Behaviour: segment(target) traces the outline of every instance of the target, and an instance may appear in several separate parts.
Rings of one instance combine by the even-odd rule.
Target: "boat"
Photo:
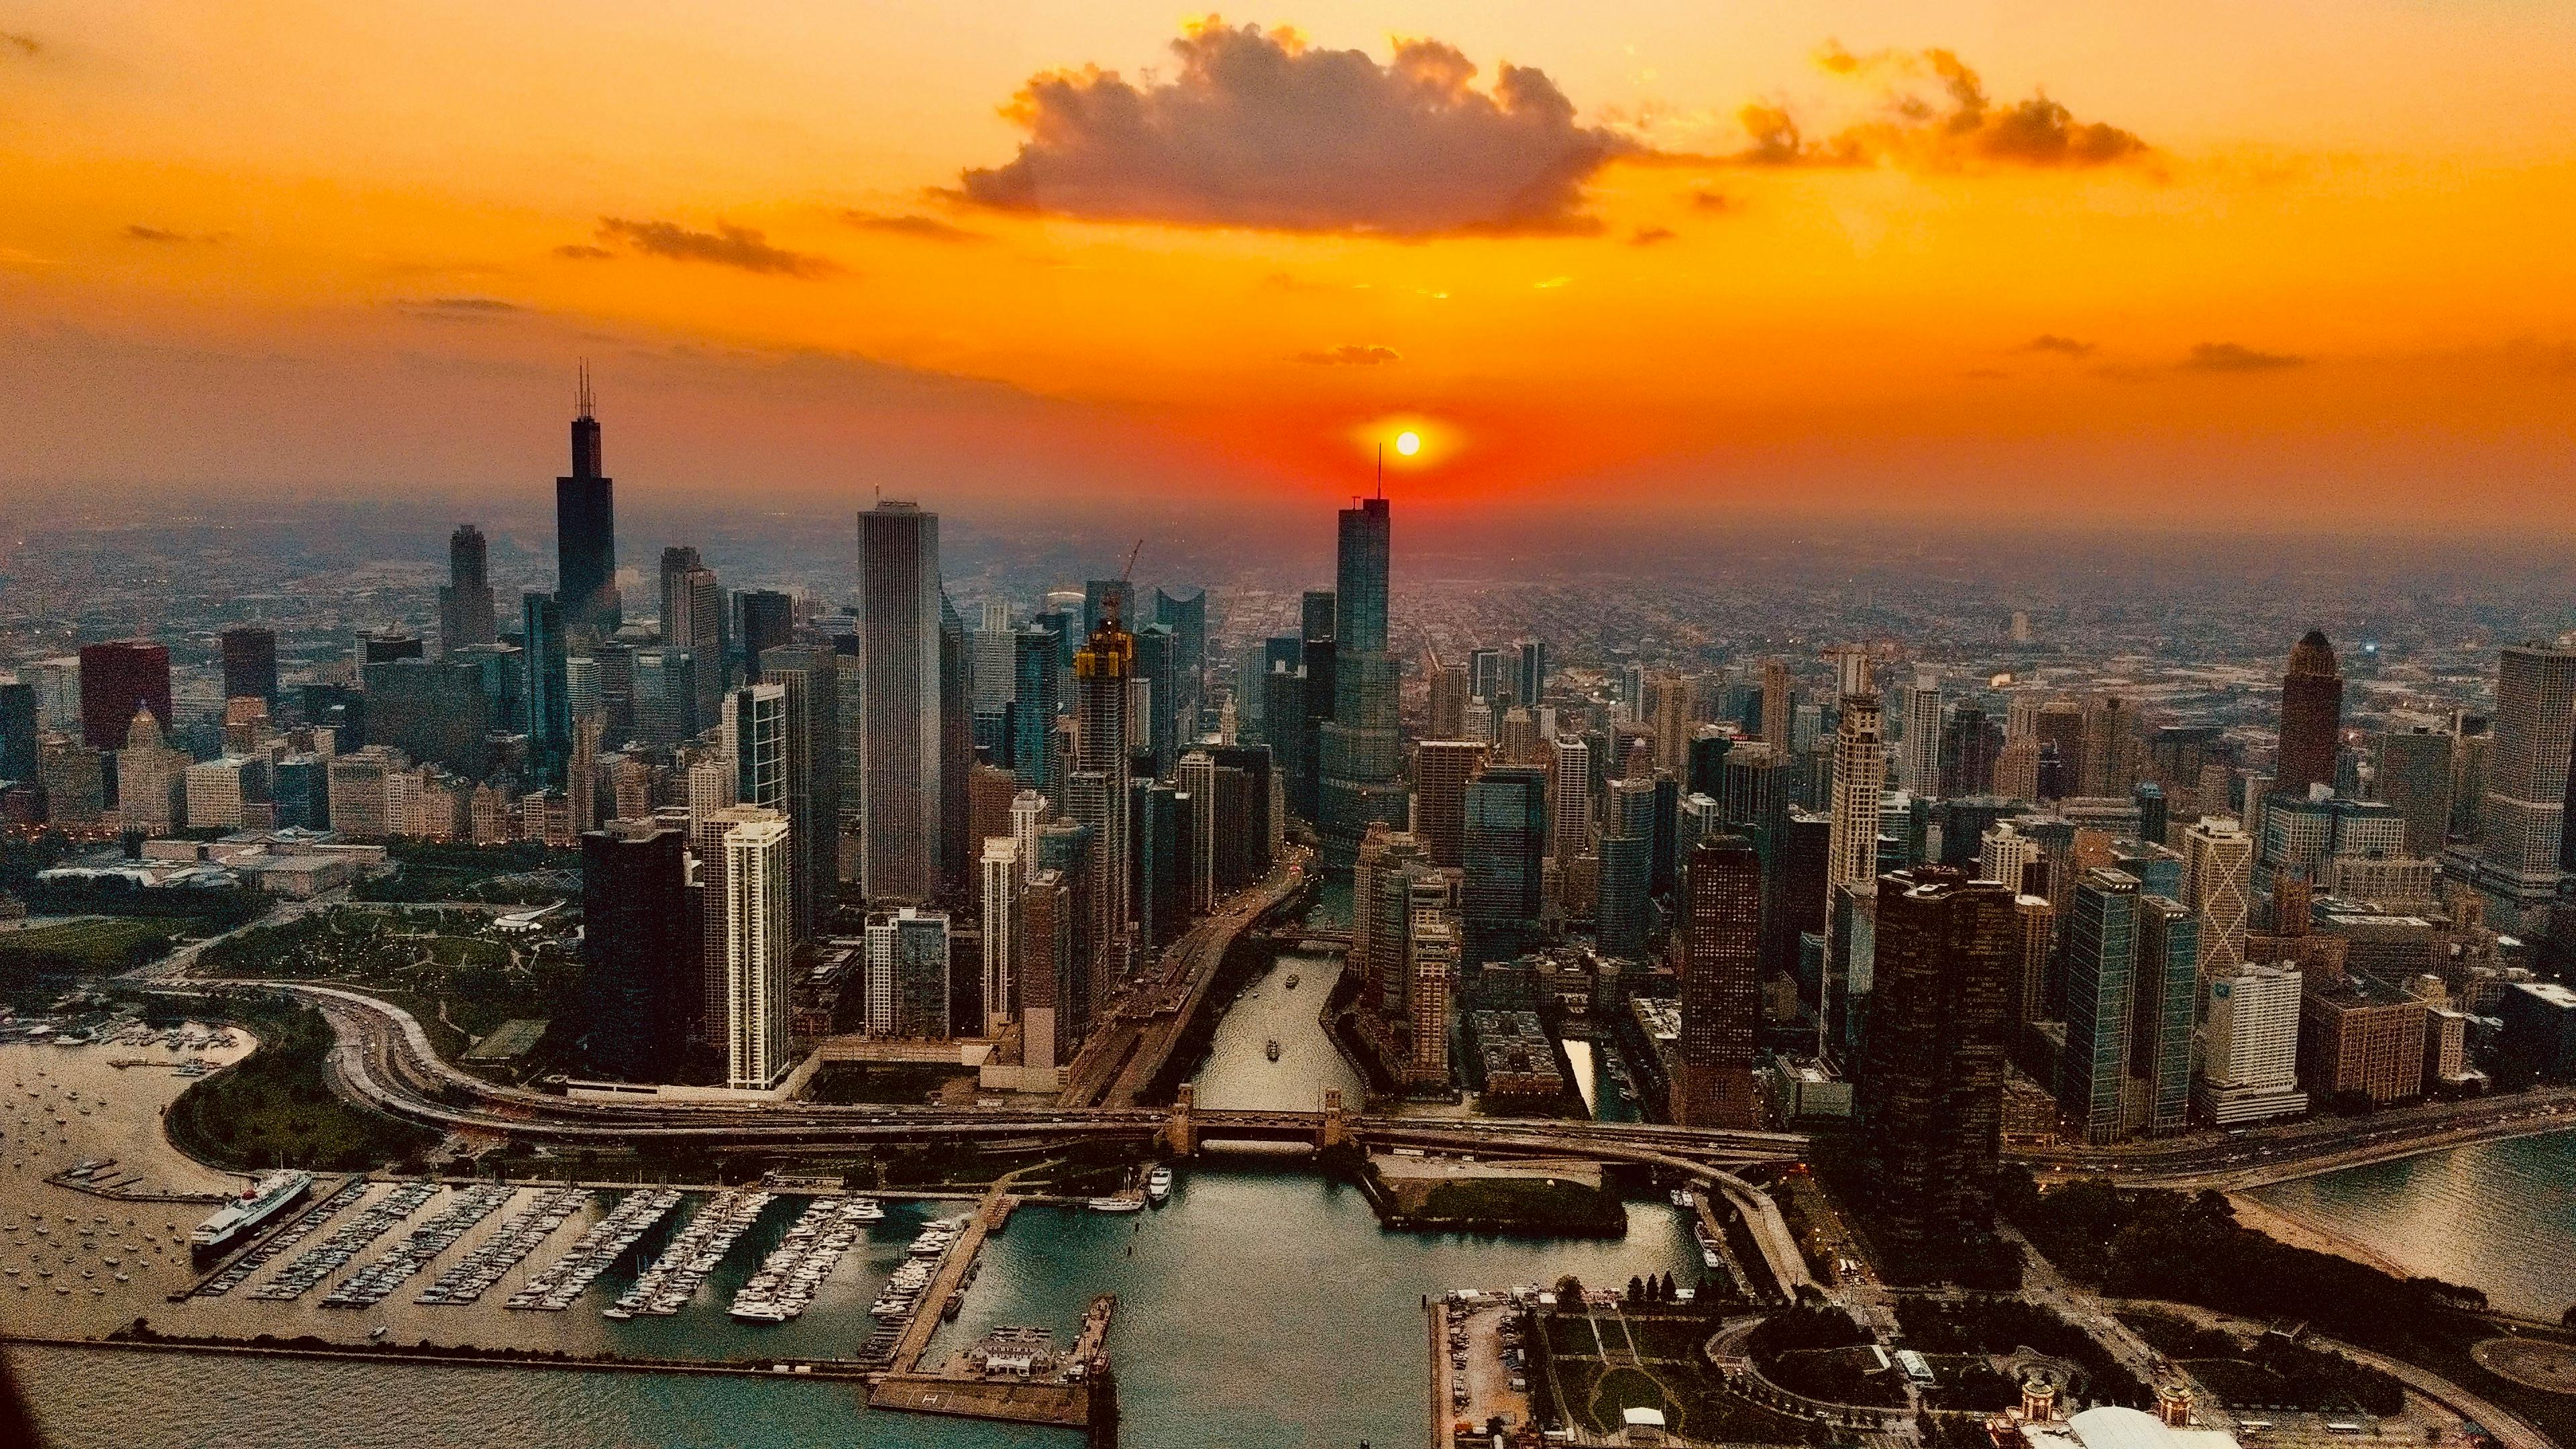
[[[314,1180],[310,1171],[275,1171],[243,1190],[238,1197],[204,1221],[191,1235],[192,1251],[199,1256],[216,1254],[303,1197]]]
[[[1131,1213],[1141,1211],[1146,1204],[1141,1197],[1101,1196],[1089,1199],[1087,1206],[1091,1211],[1107,1213]]]
[[[1279,1060],[1281,1053],[1281,1046],[1276,1038],[1267,1040],[1265,1047],[1265,1053],[1268,1060],[1274,1062]]]
[[[1284,985],[1285,989],[1294,990],[1300,983],[1302,977],[1299,973],[1292,972],[1285,978]]]
[[[1175,1177],[1169,1168],[1157,1165],[1149,1173],[1146,1180],[1146,1194],[1152,1203],[1159,1205],[1169,1200]]]
[[[389,1334],[389,1327],[385,1325],[378,1325],[370,1331],[369,1336],[370,1341],[381,1341]]]
[[[1675,1188],[1670,1191],[1669,1199],[1674,1207],[1687,1210],[1695,1209],[1696,1202],[1689,1189]]]

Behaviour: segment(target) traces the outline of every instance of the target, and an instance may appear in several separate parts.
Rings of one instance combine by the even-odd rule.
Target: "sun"
[[[1403,456],[1410,457],[1419,452],[1421,441],[1419,434],[1409,429],[1398,434],[1395,440],[1396,451]]]

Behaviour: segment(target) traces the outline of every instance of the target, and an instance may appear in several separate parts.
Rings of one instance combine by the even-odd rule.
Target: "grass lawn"
[[[1570,1420],[1589,1432],[1614,1436],[1623,1430],[1622,1412],[1629,1407],[1661,1410],[1672,1432],[1700,1441],[1745,1444],[1797,1444],[1817,1441],[1823,1430],[1743,1401],[1725,1390],[1702,1351],[1713,1323],[1683,1316],[1627,1316],[1605,1312],[1596,1315],[1554,1314],[1544,1319],[1545,1362],[1552,1370]],[[1602,1357],[1605,1344],[1614,1357]]]
[[[168,1110],[167,1127],[172,1140],[193,1156],[241,1170],[285,1166],[340,1171],[373,1167],[435,1144],[439,1134],[347,1104],[332,1093],[322,1074],[334,1041],[320,1014],[308,1007],[235,1003],[222,1014],[241,1023],[259,1039],[260,1046],[245,1060],[192,1084]]]
[[[0,957],[46,955],[94,970],[121,970],[134,963],[130,955],[138,945],[154,944],[156,956],[195,923],[181,918],[155,917],[117,917],[73,921],[0,933]]]

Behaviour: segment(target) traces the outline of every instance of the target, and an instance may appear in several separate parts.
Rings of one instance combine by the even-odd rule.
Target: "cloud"
[[[915,214],[883,214],[852,210],[841,212],[841,219],[847,224],[860,229],[913,237],[926,240],[955,243],[980,243],[991,239],[986,235],[931,216]]]
[[[1629,239],[1630,245],[1641,246],[1650,246],[1678,240],[1679,233],[1669,228],[1654,226],[1640,228],[1633,232]]]
[[[1375,366],[1394,363],[1400,360],[1400,354],[1391,348],[1375,345],[1344,344],[1327,350],[1308,351],[1297,354],[1295,360],[1302,363],[1327,366]]]
[[[559,258],[577,260],[606,260],[614,257],[615,253],[608,248],[586,243],[573,243],[556,246],[552,253]]]
[[[2260,351],[2232,342],[2200,343],[2193,347],[2187,359],[2178,365],[2187,370],[2218,372],[2249,372],[2285,369],[2304,365],[2311,359],[2295,355]]]
[[[13,52],[25,58],[33,58],[42,51],[43,46],[34,36],[26,33],[0,31],[0,53]]]
[[[2022,351],[2051,353],[2078,359],[2089,356],[2097,350],[2098,344],[2087,342],[2056,334],[2042,334],[2024,345]]]
[[[1823,138],[1808,138],[1794,113],[1778,103],[1753,102],[1737,113],[1749,145],[1732,159],[1742,164],[1778,166],[1894,166],[1923,171],[1954,171],[1981,167],[2080,168],[2147,160],[2152,149],[2134,133],[2106,123],[2077,121],[2069,109],[2040,92],[2019,103],[1998,105],[1989,98],[1978,74],[1947,49],[1891,50],[1859,56],[1830,41],[1817,62],[1829,75],[1878,84],[1883,117],[1849,125]]]
[[[604,217],[597,233],[603,241],[621,241],[643,254],[675,260],[710,263],[762,274],[811,279],[836,274],[842,269],[827,258],[787,250],[768,243],[762,231],[720,222],[714,231],[696,231],[673,222]]]
[[[491,320],[531,310],[521,304],[485,296],[448,296],[422,299],[400,300],[392,305],[410,316],[437,320],[468,321]]]
[[[126,240],[154,244],[219,244],[224,238],[222,233],[193,234],[140,223],[127,224],[120,233]]]
[[[1387,236],[1590,234],[1602,227],[1585,209],[1584,186],[1609,161],[1646,149],[1614,131],[1577,124],[1573,105],[1541,70],[1504,63],[1488,90],[1474,87],[1477,67],[1453,46],[1431,39],[1400,39],[1385,65],[1358,50],[1310,49],[1294,31],[1233,27],[1213,17],[1188,25],[1172,46],[1179,74],[1134,83],[1096,66],[1035,75],[1003,112],[1028,134],[1014,160],[962,173],[959,196],[988,208],[1088,219]]]
[[[1693,208],[1704,212],[1723,213],[1738,209],[1742,203],[1733,197],[1706,187],[1692,189],[1688,195],[1689,203]]]

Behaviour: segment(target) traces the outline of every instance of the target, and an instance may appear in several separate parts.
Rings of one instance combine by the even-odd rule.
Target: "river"
[[[2479,1288],[2498,1309],[2554,1320],[2576,1300],[2576,1141],[2576,1132],[2473,1145],[2279,1184],[2251,1193],[2258,1202],[2359,1242],[2411,1272]]]
[[[990,1243],[962,1316],[933,1342],[935,1361],[1000,1323],[1042,1324],[1068,1336],[1094,1293],[1120,1295],[1112,1349],[1122,1391],[1121,1443],[1141,1449],[1323,1449],[1367,1442],[1385,1449],[1425,1445],[1427,1349],[1419,1300],[1455,1286],[1503,1286],[1572,1274],[1607,1285],[1655,1271],[1697,1277],[1697,1253],[1684,1220],[1659,1197],[1631,1202],[1629,1233],[1620,1241],[1564,1242],[1384,1232],[1359,1192],[1284,1162],[1217,1156],[1186,1165],[1169,1206],[1131,1217],[1024,1207]],[[11,1358],[54,1444],[178,1449],[258,1443],[263,1449],[509,1443],[514,1449],[795,1444],[823,1449],[1069,1449],[1077,1435],[865,1411],[847,1387],[746,1378],[338,1363],[51,1348],[15,1350]],[[1216,1030],[1196,1087],[1206,1105],[1314,1108],[1328,1086],[1359,1102],[1359,1081],[1316,1021],[1340,966],[1333,956],[1290,955],[1252,982]],[[643,1352],[722,1355],[793,1337],[792,1352],[828,1352],[863,1335],[865,1302],[919,1210],[892,1211],[863,1253],[787,1333],[739,1328],[698,1304],[678,1317],[619,1325],[613,1342]],[[564,1326],[576,1341],[596,1336],[595,1289]],[[719,1290],[742,1271],[740,1249],[717,1276]]]

